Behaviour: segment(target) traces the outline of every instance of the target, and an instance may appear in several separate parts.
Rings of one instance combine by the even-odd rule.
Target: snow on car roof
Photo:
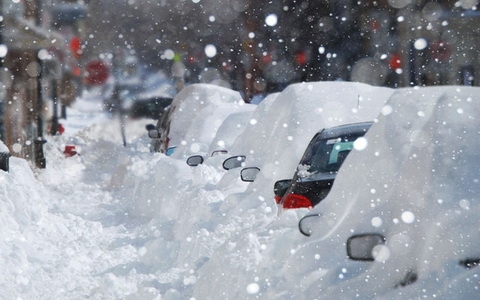
[[[239,92],[226,88],[209,84],[193,84],[186,87],[179,92],[172,102],[171,107],[176,110],[172,114],[169,136],[170,140],[169,146],[177,146],[173,157],[185,157],[192,154],[205,153],[209,147],[223,121],[231,114],[236,112],[252,110],[257,106],[245,103]]]
[[[459,261],[479,256],[478,216],[480,208],[476,200],[480,191],[478,166],[474,166],[473,162],[480,161],[480,141],[479,136],[480,94],[478,88],[464,87],[429,87],[397,90],[388,101],[376,123],[365,136],[368,142],[367,148],[361,151],[353,150],[342,168],[330,193],[310,214],[321,214],[313,226],[310,247],[304,248],[298,256],[292,257],[290,263],[299,263],[299,272],[305,275],[313,271],[311,266],[301,263],[301,257],[318,255],[324,259],[314,266],[339,272],[343,269],[351,270],[359,267],[358,263],[346,260],[345,241],[354,234],[381,233],[386,239],[383,255],[378,262],[363,263],[361,271],[341,277],[329,276],[305,289],[312,293],[327,282],[335,287],[321,294],[327,298],[333,297],[340,288],[346,297],[365,297],[375,294],[390,299],[398,297],[411,299],[419,295],[418,285],[396,290],[392,288],[402,282],[408,274],[414,273],[420,285],[433,284],[428,291],[441,298],[449,298],[452,294],[442,289],[456,276],[462,276],[467,270],[459,265]],[[445,273],[445,269],[454,265],[459,266]],[[365,286],[366,281],[376,282],[375,285]],[[457,292],[462,290],[461,285],[456,284]],[[435,281],[429,280],[434,273]]]

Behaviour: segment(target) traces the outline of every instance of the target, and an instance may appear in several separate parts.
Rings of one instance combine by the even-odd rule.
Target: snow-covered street
[[[348,83],[294,84],[284,92],[260,103],[245,128],[232,145],[232,154],[247,153],[246,164],[261,166],[256,182],[241,182],[238,169],[226,171],[220,165],[228,155],[209,156],[202,165],[191,167],[185,163],[185,157],[168,157],[160,153],[151,153],[145,126],[155,121],[146,119],[125,121],[127,147],[123,146],[119,120],[102,111],[99,103],[87,98],[79,99],[68,111],[67,119],[61,121],[65,128],[64,135],[48,136],[44,147],[47,161],[46,169],[32,169],[24,159],[10,157],[10,172],[0,172],[1,225],[0,259],[4,267],[0,277],[1,299],[299,299],[304,295],[311,299],[334,294],[340,289],[352,297],[386,299],[437,295],[443,299],[452,299],[452,293],[439,287],[448,283],[454,293],[463,292],[463,299],[472,299],[480,286],[478,267],[467,270],[449,262],[478,256],[478,227],[472,226],[472,215],[478,211],[478,168],[461,169],[478,160],[477,141],[470,146],[465,143],[477,134],[478,93],[476,89],[462,88],[412,89],[399,89],[391,97],[392,90]],[[320,212],[328,222],[319,224],[320,233],[306,238],[298,232],[298,219],[312,212],[306,209],[279,211],[273,197],[273,183],[285,176],[297,163],[313,132],[303,131],[301,125],[324,126],[370,118],[374,107],[378,108],[378,122],[367,135],[370,147],[351,156],[336,188],[313,212]],[[408,232],[413,224],[422,233],[434,219],[450,228],[452,236],[464,236],[462,251],[443,252],[434,242],[425,246],[436,248],[436,260],[417,269],[418,283],[392,289],[389,281],[396,282],[398,276],[385,276],[388,266],[409,265],[408,256],[396,256],[394,244],[389,244],[389,232],[395,232],[398,221],[378,220],[398,209],[414,215],[410,219],[400,218],[403,239],[412,241],[419,253],[426,251],[415,238],[422,235]],[[386,236],[392,259],[379,262],[358,262],[346,259],[343,237],[363,230],[370,231],[380,230]],[[416,178],[429,170],[430,163],[434,168],[434,179],[409,193],[403,192],[401,184],[384,182],[388,177]],[[333,114],[324,107],[331,107],[337,91],[342,93],[345,106]],[[427,142],[430,132],[437,132],[441,132],[430,145],[435,149],[417,155],[416,149]],[[264,149],[268,132],[277,137],[270,152],[256,153],[247,149]],[[411,141],[396,156],[389,132],[399,141]],[[413,158],[422,160],[427,168],[408,167],[395,169]],[[413,199],[436,202],[427,213]],[[448,169],[456,161],[460,161],[456,175],[445,180]],[[379,198],[367,209],[361,206],[375,191]],[[68,145],[76,147],[77,155],[65,157],[63,150]],[[325,105],[310,96],[327,91]],[[392,193],[404,195],[405,201],[389,202]],[[404,101],[410,97],[424,97],[424,102]],[[453,193],[450,187],[465,187],[462,193]],[[356,211],[366,212],[371,209],[370,215],[356,217]],[[351,110],[344,99],[353,96]],[[453,216],[439,221],[429,216]],[[297,109],[290,100],[296,94]],[[443,157],[442,164],[436,164],[436,157]],[[374,172],[386,172],[377,179]],[[445,143],[455,137],[457,144]],[[357,173],[369,174],[359,180]],[[369,283],[368,278],[384,279]],[[392,155],[381,149],[392,149]],[[448,272],[437,274],[446,267]]]

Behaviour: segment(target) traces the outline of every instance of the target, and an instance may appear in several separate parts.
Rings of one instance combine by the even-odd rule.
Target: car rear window
[[[308,166],[307,172],[312,173],[330,173],[337,172],[349,153],[353,148],[354,141],[359,137],[364,135],[363,131],[362,133],[342,136],[333,138],[324,139],[320,137],[310,144],[300,165],[304,165]]]

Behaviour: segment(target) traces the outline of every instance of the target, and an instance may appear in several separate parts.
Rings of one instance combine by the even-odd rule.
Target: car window
[[[341,165],[350,151],[353,147],[353,141],[344,141],[346,142],[339,141],[335,141],[332,148],[330,152],[328,164],[339,164]]]
[[[363,135],[363,133],[359,134],[349,135],[333,138],[324,139],[319,135],[317,139],[311,143],[307,150],[305,155],[300,164],[308,167],[308,173],[330,173],[337,172],[349,153],[353,148],[354,141],[359,137]]]

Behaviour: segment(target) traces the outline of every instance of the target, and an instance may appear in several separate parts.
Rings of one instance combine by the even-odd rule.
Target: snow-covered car
[[[168,152],[168,147],[169,143],[168,136],[168,129],[169,129],[172,116],[173,111],[174,113],[174,109],[171,104],[163,111],[156,125],[148,124],[146,127],[148,133],[148,137],[151,139],[150,144],[150,152],[158,152],[165,153],[168,155],[172,154]]]
[[[362,122],[364,123],[347,124],[324,129],[320,131],[313,137],[306,150],[292,179],[282,180],[276,182],[274,186],[275,199],[282,209],[307,208],[312,208],[327,196],[333,185],[336,175],[350,152],[354,147],[356,142],[358,148],[363,139],[357,140],[364,136],[372,124],[372,122]]]
[[[205,155],[199,154],[195,154],[187,159],[187,164],[191,166],[196,166],[203,163],[207,158],[223,154],[227,154],[232,150],[232,146],[238,136],[243,132],[250,121],[253,113],[256,108],[256,105],[247,105],[244,110],[231,114],[223,121],[210,145],[210,146]]]
[[[282,284],[283,278],[276,275],[295,265],[287,265],[285,257],[290,257],[300,246],[303,238],[297,230],[298,215],[303,216],[306,210],[288,210],[279,217],[272,187],[277,180],[292,177],[304,152],[310,141],[320,128],[329,128],[337,125],[371,121],[376,118],[393,92],[393,89],[350,82],[312,82],[290,85],[280,93],[271,94],[259,103],[246,129],[238,137],[233,145],[231,155],[246,155],[244,169],[222,172],[220,180],[208,172],[203,178],[209,178],[208,190],[215,186],[215,191],[222,191],[222,196],[214,192],[215,206],[207,220],[220,224],[210,231],[210,241],[214,236],[223,241],[222,249],[228,249],[229,255],[212,255],[198,272],[196,293],[215,295],[229,294],[232,298],[250,299],[259,296],[266,299],[275,299],[290,294],[290,286],[297,286],[304,283],[300,276],[295,277],[296,282],[286,286]],[[244,280],[240,281],[234,276],[226,278],[220,274],[224,265],[233,266],[242,270]],[[259,286],[259,292],[248,296],[245,287],[231,292],[230,286],[246,287]],[[242,229],[226,233],[226,228],[235,228],[241,223]],[[250,281],[258,275],[268,281]],[[266,290],[270,288],[280,292],[268,294]],[[222,281],[212,281],[207,278],[222,278]],[[298,295],[295,299],[305,299],[305,296]],[[205,168],[196,168],[197,173]],[[306,275],[305,282],[311,280]],[[298,288],[299,295],[303,288]],[[197,199],[205,199],[203,195]]]
[[[391,98],[379,118],[379,122],[374,124],[365,136],[368,144],[363,151],[352,151],[349,155],[349,164],[341,168],[334,186],[325,200],[299,222],[299,229],[311,238],[294,256],[301,261],[288,262],[297,264],[293,276],[305,277],[319,269],[328,270],[304,288],[301,295],[309,297],[322,291],[322,297],[333,298],[341,290],[343,298],[416,299],[433,297],[441,299],[477,299],[480,270],[480,237],[478,224],[480,184],[480,172],[478,166],[480,159],[480,141],[478,129],[480,125],[480,89],[469,87],[431,87],[431,88],[398,90]],[[303,258],[322,257],[313,263]]]
[[[9,171],[9,165],[10,155],[11,157],[10,151],[7,146],[6,146],[2,140],[0,140],[0,170],[7,172]]]
[[[390,88],[373,86],[365,84],[349,82],[310,82],[291,85],[280,93],[269,95],[259,104],[245,130],[238,137],[232,147],[237,152],[231,152],[232,155],[246,155],[244,167],[261,169],[254,181],[248,187],[246,193],[255,193],[249,197],[260,197],[271,200],[275,205],[273,188],[276,181],[293,177],[299,162],[312,138],[320,128],[328,128],[344,124],[367,122],[375,119],[394,90]],[[229,185],[236,179],[229,175],[222,179],[222,184]]]
[[[219,128],[227,117],[234,113],[244,111],[251,111],[257,106],[245,103],[241,96],[238,92],[223,87],[207,84],[192,84],[184,88],[177,94],[169,107],[159,120],[155,128],[149,127],[149,137],[152,138],[151,147],[152,151],[157,152],[166,153],[169,148],[175,147],[175,156],[179,158],[195,154],[207,152]]]

